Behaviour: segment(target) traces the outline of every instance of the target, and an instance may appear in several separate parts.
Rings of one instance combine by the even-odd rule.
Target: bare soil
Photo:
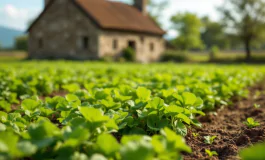
[[[184,155],[184,160],[212,159],[231,160],[235,160],[239,159],[238,154],[240,150],[256,143],[265,141],[265,80],[254,87],[249,88],[249,97],[245,99],[238,100],[234,100],[234,103],[228,107],[222,108],[217,111],[217,114],[210,114],[206,116],[198,118],[201,123],[202,121],[203,127],[201,128],[193,129],[189,130],[189,133],[186,137],[187,144],[192,147],[193,153],[188,155]],[[260,123],[260,126],[252,128],[248,128],[244,123],[249,116],[253,118]],[[217,136],[213,144],[209,145],[204,143],[204,136],[209,136]],[[218,156],[214,156],[210,158],[205,152],[205,149],[218,152]],[[253,104],[259,104],[261,108],[255,108]],[[191,133],[198,133],[197,137]],[[257,97],[257,92],[262,93]]]

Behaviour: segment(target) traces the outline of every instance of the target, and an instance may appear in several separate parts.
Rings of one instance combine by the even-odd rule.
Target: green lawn
[[[220,51],[222,52],[218,53],[216,58],[218,62],[231,62],[244,61],[245,57],[246,56],[244,52],[225,51],[224,51]],[[189,52],[188,55],[189,59],[193,62],[205,62],[209,61],[209,53],[205,52]],[[253,52],[252,55],[252,59],[256,61],[263,61],[265,64],[265,51],[263,52]]]
[[[27,53],[22,51],[0,51],[0,61],[16,61],[25,59],[27,57]]]
[[[216,61],[217,62],[223,63],[228,62],[226,63],[239,62],[243,62],[245,58],[245,54],[244,52],[226,51],[221,51],[221,52],[217,54]],[[9,61],[17,61],[25,59],[27,57],[27,53],[22,51],[0,51],[0,61],[4,62],[4,61],[8,62]],[[209,61],[209,53],[205,52],[188,52],[188,57],[190,62],[197,63],[205,63]],[[264,62],[265,64],[265,51],[261,52],[253,52],[252,56],[253,62],[257,62],[261,63]]]

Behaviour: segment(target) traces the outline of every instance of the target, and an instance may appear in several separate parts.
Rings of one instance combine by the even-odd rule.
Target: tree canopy
[[[209,17],[204,17],[201,19],[203,26],[201,32],[201,36],[202,40],[208,50],[214,46],[218,46],[219,48],[226,49],[230,47],[228,36],[229,35],[226,35],[224,31],[225,29],[223,25],[221,23],[213,21],[210,20]]]
[[[200,18],[198,18],[196,14],[188,13],[179,13],[171,17],[172,27],[172,28],[177,30],[179,32],[179,36],[175,39],[174,39],[172,43],[177,46],[178,46],[178,48],[182,50],[197,49],[203,49],[204,46],[202,40],[201,41],[200,29],[202,26],[202,24]]]
[[[161,15],[162,17],[163,12],[167,6],[168,5],[168,1],[167,0],[163,0],[159,2],[155,2],[154,0],[149,0],[148,5],[149,15],[157,24],[158,25],[161,27],[162,27],[162,23],[160,21]]]
[[[16,38],[15,43],[15,48],[16,50],[20,50],[27,51],[28,49],[28,37],[26,36],[20,36]]]
[[[224,18],[224,22],[228,28],[228,31],[238,36],[244,44],[246,52],[246,58],[248,61],[251,57],[251,47],[254,45],[261,44],[262,40],[265,36],[265,1],[263,0],[227,0],[227,1],[226,5],[221,8],[220,9],[221,13],[223,13]]]

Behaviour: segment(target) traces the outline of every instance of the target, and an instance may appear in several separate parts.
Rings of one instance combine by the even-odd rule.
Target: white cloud
[[[18,16],[19,12],[17,9],[18,8],[16,8],[12,5],[11,4],[7,4],[6,6],[5,4],[4,11],[4,12],[9,16],[13,18],[16,18]]]
[[[178,36],[178,32],[175,30],[171,29],[167,31],[167,33],[166,38],[171,39],[177,36]]]
[[[5,26],[17,29],[24,30],[27,28],[28,24],[28,23],[31,19],[35,18],[35,16],[39,14],[40,11],[38,9],[26,8],[19,8],[11,4],[7,4],[0,8],[0,24]]]

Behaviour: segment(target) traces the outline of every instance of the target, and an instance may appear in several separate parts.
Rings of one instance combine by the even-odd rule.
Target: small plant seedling
[[[216,156],[218,156],[218,153],[216,151],[212,151],[207,149],[205,149],[205,153],[207,153],[209,157]]]
[[[254,97],[252,98],[257,99],[260,97],[261,93],[260,91],[256,91]]]
[[[204,136],[204,142],[207,144],[212,144],[213,143],[215,138],[217,138],[217,136]]]
[[[255,103],[254,106],[257,110],[259,107],[260,109],[261,105]]]
[[[199,136],[199,133],[197,133],[193,132],[192,134],[194,138],[195,136],[195,138]]]
[[[246,124],[249,128],[253,128],[257,126],[260,126],[260,123],[255,121],[253,118],[247,118],[247,121],[243,123]]]

